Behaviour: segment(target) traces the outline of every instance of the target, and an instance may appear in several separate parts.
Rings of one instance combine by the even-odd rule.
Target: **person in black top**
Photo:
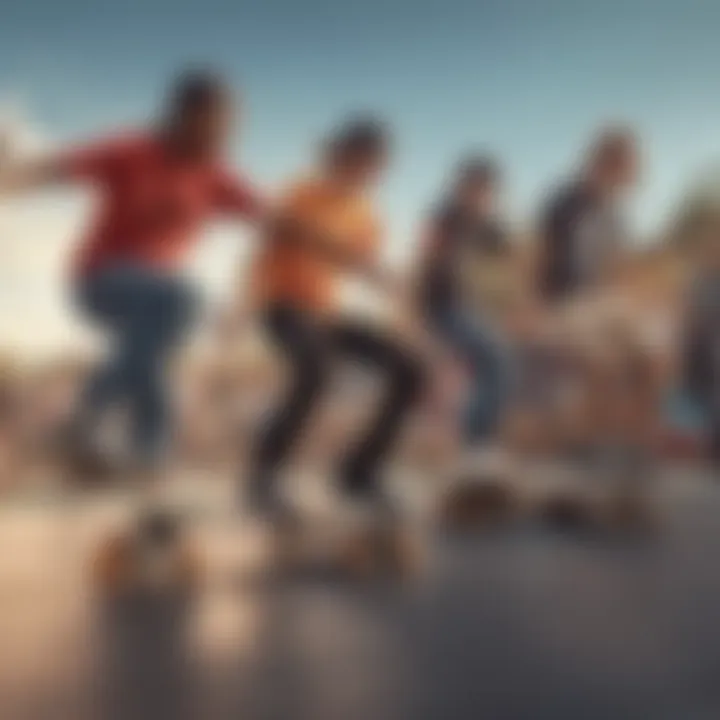
[[[472,304],[468,302],[467,283],[468,268],[472,268],[476,279],[482,275],[480,297],[493,294],[487,285],[498,284],[501,273],[493,271],[496,261],[509,255],[509,246],[505,232],[496,217],[500,179],[499,170],[492,160],[482,157],[472,157],[462,162],[457,171],[449,193],[432,215],[420,274],[419,295],[420,310],[432,333],[457,353],[470,367],[475,378],[462,425],[464,440],[468,446],[476,446],[490,438],[497,431],[510,386],[508,350],[505,340],[482,299]]]
[[[611,276],[624,239],[624,232],[618,211],[618,204],[622,196],[636,181],[638,160],[635,138],[627,129],[612,128],[601,133],[591,147],[586,160],[578,176],[551,196],[542,214],[540,238],[539,292],[544,301],[554,303],[564,301],[597,289]]]
[[[635,350],[630,348],[641,342],[634,326],[625,326],[621,334],[628,333],[633,340],[621,343],[612,337],[619,319],[608,321],[602,300],[609,297],[609,287],[618,279],[627,245],[626,234],[620,211],[622,201],[636,183],[639,163],[637,140],[629,129],[617,127],[603,129],[591,144],[584,161],[573,179],[553,194],[543,210],[539,234],[538,293],[548,315],[549,328],[561,329],[562,340],[549,340],[555,359],[545,369],[544,385],[561,407],[570,387],[583,387],[583,401],[575,408],[576,420],[570,423],[570,436],[563,430],[561,441],[571,456],[588,463],[592,468],[614,469],[606,475],[630,475],[630,455],[642,456],[648,467],[650,458],[646,440],[650,430],[638,425],[632,430],[619,430],[619,419],[635,393],[633,412],[640,413],[640,406],[651,405],[650,393],[641,392],[641,383],[627,381],[635,374]],[[562,321],[580,317],[580,324],[569,327]],[[624,457],[622,468],[609,458]]]
[[[685,391],[700,410],[707,427],[708,452],[714,465],[720,468],[720,211],[713,209],[708,213],[707,228],[703,230],[705,236],[697,240],[693,258],[696,269],[692,277],[686,294],[680,352],[682,381]]]

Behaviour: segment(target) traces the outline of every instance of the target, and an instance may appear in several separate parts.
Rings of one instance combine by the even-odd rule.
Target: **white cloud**
[[[72,238],[82,220],[83,198],[41,194],[18,198],[3,198],[0,204],[0,344],[4,348],[18,351],[22,354],[52,353],[63,347],[72,347],[82,338],[78,326],[66,304],[64,283],[66,258],[72,244]],[[52,144],[49,137],[41,132],[36,124],[28,120],[19,102],[0,102],[0,156],[3,162],[19,162],[46,151]]]
[[[51,145],[49,137],[40,131],[39,127],[29,119],[22,103],[14,99],[0,100],[0,146],[3,152],[0,156],[4,160],[20,159],[29,157],[44,151]]]

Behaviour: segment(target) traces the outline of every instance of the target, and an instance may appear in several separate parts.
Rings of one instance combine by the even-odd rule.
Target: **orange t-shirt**
[[[148,133],[110,139],[69,153],[60,161],[63,174],[72,179],[87,181],[97,186],[100,192],[99,211],[81,246],[74,268],[79,275],[86,275],[114,263],[131,263],[151,268],[172,269],[181,263],[199,233],[203,222],[216,213],[225,213],[247,217],[256,215],[261,207],[258,198],[248,185],[213,162],[189,162],[171,155],[159,138]]]
[[[366,196],[347,192],[323,178],[314,178],[297,182],[280,199],[276,212],[278,216],[292,220],[299,232],[306,231],[311,241],[313,234],[320,236],[324,242],[335,243],[342,252],[361,261],[373,259],[377,251],[380,232],[374,209]],[[336,304],[338,283],[342,275],[341,266],[308,247],[283,243],[270,232],[266,238],[253,272],[253,287],[256,299],[262,304],[285,303],[313,312],[332,310]]]

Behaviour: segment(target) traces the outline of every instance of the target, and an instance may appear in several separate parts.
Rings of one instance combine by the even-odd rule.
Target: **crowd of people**
[[[287,378],[279,400],[256,430],[251,422],[238,482],[244,505],[261,515],[287,512],[278,479],[309,424],[338,359],[355,360],[382,383],[378,408],[357,438],[344,438],[334,480],[341,502],[376,509],[392,505],[383,479],[407,428],[422,414],[438,432],[455,436],[454,454],[480,465],[509,452],[550,452],[595,463],[613,453],[634,467],[675,447],[664,428],[674,423],[698,432],[697,455],[720,463],[720,219],[710,211],[692,230],[692,241],[666,251],[638,252],[624,227],[619,208],[638,180],[638,138],[626,127],[605,128],[593,139],[581,163],[547,201],[531,247],[518,248],[501,213],[504,172],[500,159],[472,153],[461,159],[436,206],[426,213],[423,236],[417,240],[413,272],[402,278],[382,266],[383,224],[372,198],[393,160],[392,133],[382,119],[362,117],[345,121],[327,135],[312,169],[270,200],[224,163],[234,104],[229,87],[214,73],[188,72],[176,82],[156,125],[32,163],[0,167],[0,192],[4,195],[59,183],[85,183],[97,190],[99,208],[74,262],[70,280],[77,309],[111,338],[110,356],[93,368],[75,367],[46,380],[54,393],[30,392],[71,474],[99,478],[119,462],[98,440],[99,428],[121,406],[127,430],[121,473],[153,478],[162,473],[169,459],[215,422],[224,452],[242,441],[228,398],[258,387],[238,379],[240,371],[216,373],[203,385],[206,407],[226,408],[212,420],[209,415],[176,408],[172,394],[190,395],[191,377],[168,369],[198,317],[198,295],[183,273],[183,262],[205,223],[216,214],[232,215],[257,228],[257,252],[244,298]],[[341,312],[338,289],[347,276],[356,276],[377,290],[396,314],[396,323],[380,325]],[[18,431],[18,394],[11,377],[3,378],[3,439]],[[448,378],[456,378],[455,404],[433,402]],[[681,264],[691,272],[670,282],[666,278]],[[653,324],[658,316],[666,332],[658,342]],[[23,418],[32,404],[25,391]],[[13,455],[9,439],[2,455]],[[59,440],[50,430],[63,426]]]

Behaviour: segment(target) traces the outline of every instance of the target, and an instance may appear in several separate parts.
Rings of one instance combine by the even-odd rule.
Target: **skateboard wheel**
[[[138,538],[130,534],[117,534],[102,544],[93,562],[93,578],[95,586],[104,594],[114,595],[158,587],[173,589],[190,590],[198,585],[203,575],[203,567],[200,557],[193,545],[186,541],[180,541],[169,547],[160,548],[152,561],[153,549],[143,548]]]
[[[555,527],[568,530],[579,529],[584,529],[597,523],[597,513],[592,503],[587,499],[576,495],[563,493],[554,496],[546,500],[543,504],[540,511],[541,519]]]
[[[276,567],[282,571],[319,573],[366,581],[381,577],[408,574],[418,566],[419,555],[405,527],[395,522],[382,522],[379,518],[338,522],[338,518],[333,518],[331,522],[302,522],[278,523],[273,527],[272,540],[272,556]]]
[[[341,553],[341,562],[352,576],[364,579],[387,575],[403,577],[413,575],[419,568],[420,555],[409,534],[401,528],[369,528],[350,538]]]
[[[352,535],[344,544],[339,553],[340,564],[352,576],[367,579],[374,574],[378,566],[378,547],[377,539],[369,530]]]
[[[611,528],[622,531],[642,530],[651,528],[654,524],[655,519],[651,509],[648,504],[642,497],[624,495],[610,499],[605,511],[606,522]]]
[[[136,549],[130,537],[122,534],[116,534],[104,541],[93,559],[92,570],[93,579],[96,586],[103,592],[114,594],[128,590],[133,586],[135,580],[137,560],[136,555]]]
[[[476,529],[490,524],[507,520],[513,515],[517,507],[517,497],[513,490],[507,483],[492,479],[487,480],[470,478],[461,480],[451,488],[441,502],[440,512],[443,523],[452,528],[466,530]]]

